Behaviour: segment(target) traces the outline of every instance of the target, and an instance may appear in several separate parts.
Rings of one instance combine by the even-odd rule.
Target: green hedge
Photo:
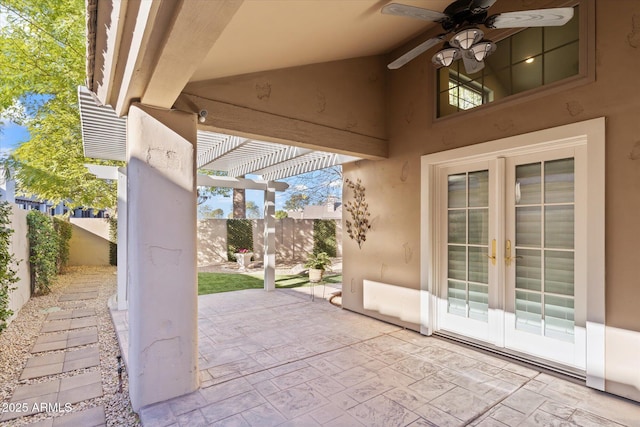
[[[16,260],[15,256],[10,252],[11,238],[14,230],[9,227],[11,224],[11,207],[7,201],[0,203],[0,333],[6,326],[6,321],[14,312],[8,308],[9,304],[9,295],[11,291],[15,289],[14,284],[19,281],[16,271],[12,267],[20,262]]]
[[[252,221],[248,219],[227,219],[227,245],[228,261],[237,261],[234,254],[240,249],[248,249],[249,251],[253,251],[253,244]]]
[[[314,219],[314,243],[313,254],[315,255],[324,252],[330,257],[337,257],[336,229],[336,224],[335,220],[330,220]]]
[[[57,276],[67,264],[69,257],[69,243],[72,232],[71,224],[66,220],[51,217],[34,210],[27,213],[28,235],[30,250],[29,260],[31,268],[31,292],[37,294],[45,294],[50,292],[50,286],[54,284]]]
[[[117,266],[117,218],[110,216],[107,220],[109,227],[109,261],[111,266]]]

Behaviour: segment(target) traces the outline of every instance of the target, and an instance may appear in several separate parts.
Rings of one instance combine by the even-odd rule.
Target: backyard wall
[[[314,219],[301,220],[289,218],[276,220],[275,234],[276,238],[276,263],[302,263],[313,250]],[[227,219],[208,219],[198,221],[198,266],[212,265],[227,262]],[[252,220],[254,260],[261,260],[263,255],[263,243],[264,223],[262,219]],[[342,256],[342,230],[341,221],[336,221],[337,257]]]
[[[70,221],[72,225],[72,236],[70,242],[69,265],[72,266],[89,265],[102,266],[110,265],[109,256],[109,225],[106,219],[98,218],[71,218]]]
[[[14,313],[9,322],[14,319],[21,308],[30,299],[30,275],[28,259],[29,257],[29,247],[27,237],[27,223],[26,219],[28,211],[21,209],[16,205],[12,204],[12,209],[11,228],[15,231],[12,235],[10,250],[19,262],[17,267],[14,267],[17,271],[20,280],[15,284],[16,289],[10,293],[9,302],[9,307]]]

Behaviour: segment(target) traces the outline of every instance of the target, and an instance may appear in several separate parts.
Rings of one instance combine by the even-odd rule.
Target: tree
[[[276,219],[281,219],[288,218],[288,214],[286,211],[282,210],[277,210],[276,212],[275,210],[275,215],[274,215]]]
[[[84,164],[88,162],[100,164],[115,164],[111,162],[86,159],[83,154],[76,89],[85,81],[85,14],[83,0],[44,1],[40,0],[0,0],[0,11],[6,19],[0,33],[0,112],[16,123],[27,127],[31,138],[12,153],[7,160],[8,166],[13,169],[19,191],[56,203],[63,200],[71,207],[88,206],[101,209],[114,206],[116,202],[116,183],[98,179],[89,173]]]
[[[214,209],[210,206],[206,205],[200,205],[198,208],[199,217],[203,219],[219,219],[224,218],[224,211],[220,208]]]
[[[247,218],[254,219],[260,218],[260,210],[256,203],[252,201],[247,201],[246,204],[246,208]]]
[[[308,203],[301,207],[290,209],[285,207],[286,209],[293,210],[301,209],[307,205],[311,205],[324,204],[331,196],[341,201],[342,195],[342,166],[331,167],[311,172],[288,178],[283,180],[289,184],[289,189],[282,195],[290,199],[295,195],[297,199],[301,198],[303,194],[308,199]]]
[[[285,203],[284,206],[285,210],[292,211],[303,211],[304,207],[310,204],[310,199],[308,195],[304,193],[301,193],[293,193]]]

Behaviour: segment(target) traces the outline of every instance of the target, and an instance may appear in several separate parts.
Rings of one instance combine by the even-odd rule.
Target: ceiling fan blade
[[[483,61],[477,61],[470,50],[465,50],[462,54],[463,63],[467,74],[470,75],[478,72],[483,69],[485,65]]]
[[[427,21],[438,22],[449,19],[448,15],[441,12],[430,10],[412,6],[395,3],[390,3],[382,8],[381,13],[391,15],[408,17]]]
[[[426,51],[443,40],[446,34],[442,34],[438,36],[427,40],[401,56],[389,64],[388,65],[388,69],[397,69],[403,66],[407,63]]]
[[[509,28],[532,27],[555,26],[561,26],[567,23],[573,17],[574,9],[570,8],[554,8],[524,11],[508,12],[490,16],[486,19],[484,25],[490,28]]]
[[[488,9],[497,1],[495,0],[473,0],[471,3],[469,8],[472,13],[477,14],[487,10]]]

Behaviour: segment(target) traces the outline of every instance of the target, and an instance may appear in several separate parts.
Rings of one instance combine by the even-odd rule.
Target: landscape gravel
[[[16,317],[0,335],[0,402],[8,402],[18,385],[36,383],[76,375],[80,373],[100,371],[102,380],[103,396],[91,399],[72,405],[71,412],[75,412],[101,405],[105,408],[107,426],[141,426],[140,421],[132,409],[129,396],[126,368],[122,374],[122,389],[118,373],[118,358],[120,350],[107,304],[116,291],[116,267],[69,267],[65,274],[60,275],[57,282],[47,295],[33,297],[25,304]],[[29,380],[20,380],[19,378],[27,360],[31,357],[30,350],[38,337],[45,319],[49,313],[61,310],[68,310],[76,308],[94,308],[97,316],[99,343],[74,348],[73,350],[99,345],[100,366]],[[76,288],[84,285],[98,290],[98,297],[94,299],[69,302],[59,302],[58,298],[68,288]],[[12,420],[1,425],[14,426],[27,425],[44,419],[66,415],[57,413],[42,413]],[[56,353],[62,351],[53,351],[39,354]]]

